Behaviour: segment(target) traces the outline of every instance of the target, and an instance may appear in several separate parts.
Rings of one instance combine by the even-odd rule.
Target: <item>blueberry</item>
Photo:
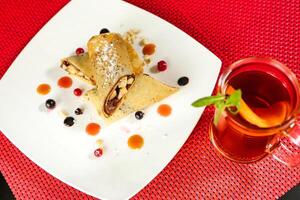
[[[101,28],[100,34],[109,33],[110,32],[107,28],[103,28],[102,30]]]
[[[53,99],[49,99],[45,102],[45,106],[49,109],[54,109],[56,105],[56,103]]]
[[[75,119],[72,117],[66,117],[64,121],[65,126],[66,126],[70,127],[74,125],[74,123]]]
[[[183,86],[188,84],[189,80],[188,77],[183,77],[179,78],[177,82],[179,86]]]
[[[78,115],[84,114],[83,113],[82,109],[78,108],[75,110],[75,114]]]
[[[136,119],[141,120],[143,118],[144,114],[142,111],[137,111],[135,114]]]

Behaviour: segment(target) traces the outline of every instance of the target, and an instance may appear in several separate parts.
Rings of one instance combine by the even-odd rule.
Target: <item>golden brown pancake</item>
[[[88,83],[92,85],[95,85],[94,76],[93,78],[92,68],[90,63],[89,56],[87,53],[84,53],[80,55],[76,55],[72,56],[62,59],[61,64],[61,68],[68,72],[70,75],[75,77]]]
[[[95,89],[88,91],[85,95],[86,99],[93,103],[99,114],[101,116],[108,122],[112,122],[122,118],[133,112],[143,109],[167,97],[176,92],[179,88],[171,87],[143,73],[144,62],[139,57],[134,48],[117,33],[107,33],[94,36],[88,41],[88,52],[81,55],[72,56],[64,59],[63,58],[61,67],[67,71],[70,74],[95,86]]]
[[[146,108],[156,103],[178,91],[178,88],[169,86],[157,80],[146,74],[137,75],[135,83],[124,99],[123,103],[116,112],[112,115],[108,117],[101,115],[101,106],[98,102],[98,97],[97,90],[95,89],[89,91],[85,94],[85,98],[93,104],[96,108],[99,114],[104,118],[107,123],[110,123],[122,118],[132,113]]]

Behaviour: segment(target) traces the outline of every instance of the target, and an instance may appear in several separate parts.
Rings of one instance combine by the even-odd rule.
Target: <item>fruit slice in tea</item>
[[[286,118],[288,111],[288,105],[287,103],[282,101],[278,102],[275,103],[265,108],[250,108],[247,104],[243,99],[241,99],[240,106],[239,114],[240,114],[242,118],[248,122],[261,128],[268,128],[272,127],[277,126],[283,123]],[[227,94],[231,95],[235,90],[232,86],[228,86],[226,90]]]

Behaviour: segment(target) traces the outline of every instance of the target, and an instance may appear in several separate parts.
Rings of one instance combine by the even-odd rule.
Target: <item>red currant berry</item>
[[[167,63],[164,61],[162,60],[158,62],[157,65],[157,70],[160,71],[165,71],[167,68]]]
[[[82,94],[82,90],[80,88],[76,88],[76,90],[75,88],[73,92],[75,96],[81,96]]]
[[[84,53],[84,49],[79,47],[79,48],[76,49],[76,54],[79,55],[83,53]]]
[[[103,152],[102,148],[99,148],[94,151],[94,155],[97,157],[101,157],[103,153]]]

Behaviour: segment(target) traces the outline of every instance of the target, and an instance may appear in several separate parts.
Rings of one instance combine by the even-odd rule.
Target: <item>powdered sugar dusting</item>
[[[105,73],[101,73],[104,77],[104,81],[102,85],[102,87],[106,87],[107,86],[111,83],[115,83],[117,78],[117,74],[119,73],[119,67],[117,67],[118,54],[117,56],[113,42],[111,43],[105,40],[101,40],[102,45],[98,46],[95,51],[98,56],[96,56],[96,66],[99,66],[99,70],[100,70]]]

